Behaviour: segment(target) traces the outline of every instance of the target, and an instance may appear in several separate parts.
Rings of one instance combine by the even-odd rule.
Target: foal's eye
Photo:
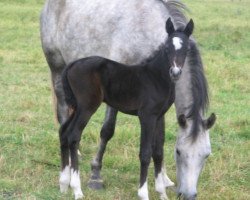
[[[177,148],[176,150],[176,154],[179,156],[180,156],[180,152]]]

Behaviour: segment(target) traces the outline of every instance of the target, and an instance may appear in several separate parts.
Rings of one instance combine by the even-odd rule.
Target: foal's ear
[[[184,30],[184,33],[189,37],[193,32],[194,27],[194,23],[192,19],[190,19],[190,20],[186,26]]]
[[[178,122],[181,127],[184,128],[186,127],[186,118],[184,114],[180,114],[182,115],[178,116]]]
[[[169,34],[167,35],[171,35],[174,31],[175,33],[175,30],[174,26],[170,17],[169,17],[167,21],[166,22],[166,32]]]
[[[205,129],[210,129],[214,124],[216,120],[216,115],[213,113],[212,113],[209,118],[203,121]]]

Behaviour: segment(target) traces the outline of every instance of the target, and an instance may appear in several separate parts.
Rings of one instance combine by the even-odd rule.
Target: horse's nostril
[[[187,199],[189,200],[195,200],[197,196],[197,193],[194,194]]]

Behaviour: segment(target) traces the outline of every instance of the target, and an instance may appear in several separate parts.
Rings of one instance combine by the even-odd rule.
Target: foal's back
[[[110,105],[118,109],[123,112],[128,113],[134,114],[138,109],[140,98],[142,91],[142,79],[145,75],[145,66],[136,65],[132,67],[104,58],[96,56],[92,56],[78,60],[69,65],[66,70],[67,78],[77,102],[80,107],[88,107],[93,108],[97,106],[102,102],[105,102]]]

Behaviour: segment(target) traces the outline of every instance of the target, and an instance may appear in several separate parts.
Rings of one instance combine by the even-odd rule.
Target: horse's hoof
[[[82,192],[83,191],[79,191],[79,192],[75,194],[75,200],[79,200],[84,198],[84,196]]]
[[[104,189],[104,187],[103,180],[99,179],[90,179],[88,183],[88,187],[94,190],[99,190]]]
[[[166,188],[170,188],[175,187],[175,184],[172,182],[165,185]]]

